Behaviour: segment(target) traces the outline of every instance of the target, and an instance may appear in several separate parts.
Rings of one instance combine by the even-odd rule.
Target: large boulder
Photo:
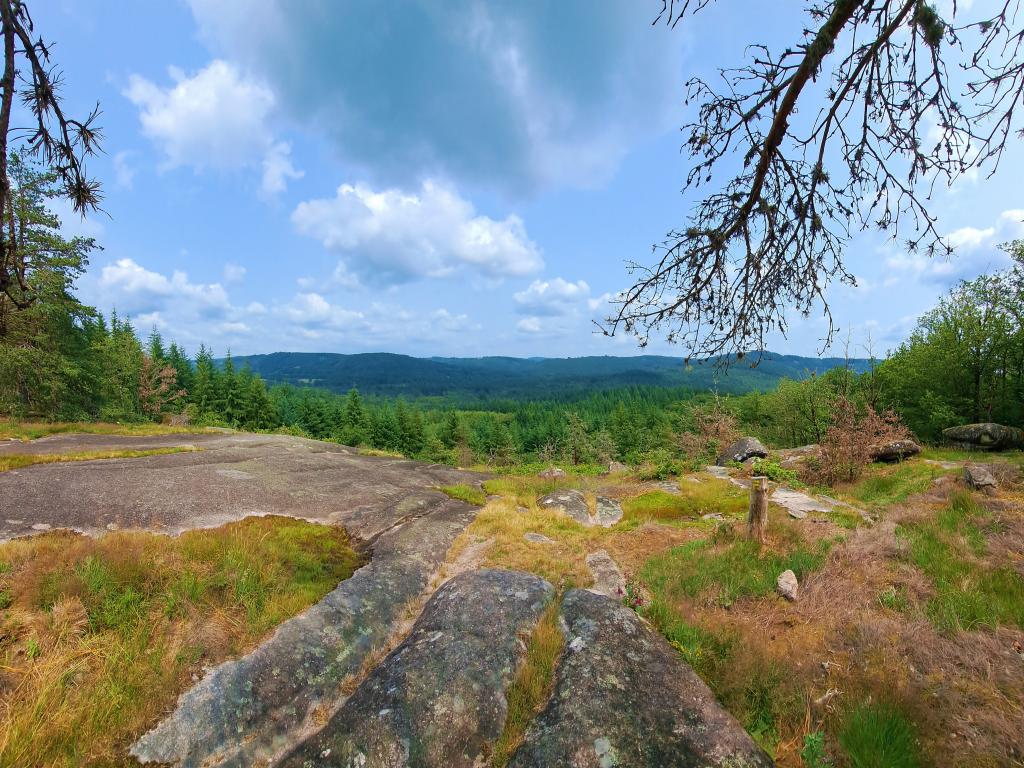
[[[623,513],[622,507],[616,500],[601,496],[596,498],[596,511],[592,515],[584,493],[578,490],[569,489],[557,491],[541,497],[537,503],[540,508],[554,510],[570,517],[585,526],[596,526],[609,527],[621,520]]]
[[[891,463],[900,461],[920,453],[922,449],[918,444],[911,440],[905,439],[903,440],[895,440],[877,444],[870,446],[870,456],[873,461],[878,462]]]
[[[577,768],[650,768],[719,767],[769,768],[773,762],[719,703],[705,684],[682,659],[679,653],[619,601],[581,589],[567,591],[562,608],[566,646],[556,673],[555,689],[549,702],[527,730],[524,740],[510,761],[510,768],[548,768],[552,766],[573,766]]]
[[[760,458],[764,458],[768,456],[768,450],[759,440],[753,437],[745,437],[737,440],[727,447],[719,457],[717,463],[720,466],[724,466],[731,462],[743,462],[755,457]]]
[[[999,450],[1018,447],[1024,447],[1024,430],[995,423],[977,423],[948,428],[943,431],[943,438],[957,446],[968,449],[991,450]]]
[[[454,577],[431,598],[407,639],[376,667],[324,727],[276,764],[281,768],[361,766],[376,768],[396,766],[422,766],[426,768],[469,768],[485,764],[490,745],[501,736],[507,712],[506,691],[526,651],[520,637],[529,635],[554,592],[552,586],[535,575],[512,571],[480,570]]]

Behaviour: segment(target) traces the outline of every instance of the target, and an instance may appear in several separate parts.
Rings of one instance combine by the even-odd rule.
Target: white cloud
[[[332,304],[319,294],[314,292],[298,293],[287,303],[279,306],[275,309],[279,315],[290,322],[300,326],[331,327],[338,329],[349,328],[359,324],[365,318],[360,312],[349,310]]]
[[[231,63],[219,59],[213,61],[190,78],[177,68],[168,69],[173,85],[162,87],[138,75],[131,75],[124,95],[138,107],[143,133],[157,145],[164,155],[164,167],[190,166],[196,169],[235,170],[262,165],[263,175],[261,189],[264,194],[274,194],[284,189],[287,179],[302,176],[292,165],[289,157],[290,145],[274,140],[268,121],[276,103],[274,94],[267,85],[244,75]]]
[[[544,265],[539,249],[528,237],[521,219],[513,214],[500,221],[476,213],[472,204],[447,187],[428,180],[417,193],[406,193],[398,189],[374,190],[364,184],[340,186],[333,198],[317,199],[300,203],[292,214],[293,224],[299,232],[319,240],[326,249],[346,254],[341,266],[342,274],[353,274],[366,283],[381,285],[402,283],[425,277],[443,277],[465,268],[493,277],[520,276],[536,272]]]
[[[116,186],[130,191],[133,187],[135,173],[135,169],[129,164],[129,159],[134,153],[130,151],[120,151],[115,154],[113,160]]]
[[[536,317],[527,317],[519,320],[516,326],[518,331],[529,334],[539,334],[543,331],[540,318]]]
[[[534,280],[526,290],[513,294],[519,313],[533,315],[564,315],[575,311],[579,302],[589,297],[590,291],[589,285],[585,281],[569,282],[560,277],[549,280]]]
[[[247,269],[243,266],[229,262],[224,265],[222,272],[223,280],[228,283],[239,282],[244,279],[247,272]]]
[[[261,191],[264,196],[272,196],[284,191],[289,179],[295,180],[304,177],[304,171],[296,170],[291,161],[291,145],[286,142],[276,142],[268,151],[262,162],[263,172],[261,186]]]
[[[171,277],[146,269],[130,258],[124,258],[103,267],[100,274],[99,286],[105,293],[109,303],[121,310],[131,313],[145,313],[183,304],[204,315],[221,315],[231,309],[227,294],[219,283],[204,284],[191,282],[185,272],[174,271]]]
[[[606,292],[598,296],[587,301],[588,307],[591,311],[595,311],[603,307],[607,307],[613,299],[613,294]]]

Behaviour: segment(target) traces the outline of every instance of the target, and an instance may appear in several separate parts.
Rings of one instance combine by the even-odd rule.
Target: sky
[[[99,100],[105,152],[88,166],[104,184],[104,213],[82,220],[57,206],[68,233],[95,237],[100,246],[78,288],[83,302],[130,317],[143,336],[155,327],[193,352],[202,343],[237,355],[278,351],[394,352],[425,356],[562,356],[639,354],[635,339],[602,336],[593,322],[608,315],[610,298],[631,284],[626,263],[651,259],[651,246],[684,221],[697,196],[681,192],[687,167],[679,129],[694,113],[684,102],[686,79],[742,62],[747,44],[759,40],[779,49],[795,42],[805,22],[798,2],[724,1],[675,27],[651,26],[661,0],[402,1],[284,0],[36,0],[31,12],[64,75],[65,111],[82,116]],[[1024,233],[1024,200],[1018,179],[1024,153],[1013,145],[992,179],[975,174],[933,194],[932,210],[957,255],[950,261],[909,255],[874,232],[854,237],[845,258],[859,286],[834,285],[828,295],[835,320],[856,356],[871,338],[876,355],[900,343],[925,311],[957,281],[1006,265],[998,244]],[[770,340],[776,352],[820,354],[825,324],[819,313],[792,320],[788,337]],[[684,356],[687,350],[653,338],[646,352]]]

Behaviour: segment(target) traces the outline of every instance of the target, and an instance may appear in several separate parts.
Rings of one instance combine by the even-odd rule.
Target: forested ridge
[[[820,442],[837,417],[835,403],[849,401],[858,409],[894,410],[920,440],[936,441],[946,426],[994,420],[1014,427],[1024,423],[1024,243],[1006,244],[1015,266],[956,286],[920,319],[910,337],[884,360],[824,359],[808,365],[805,359],[767,353],[757,368],[732,359],[726,369],[711,363],[687,368],[668,357],[547,359],[421,359],[395,355],[272,354],[236,360],[201,346],[193,356],[155,330],[143,339],[128,317],[106,316],[76,299],[74,286],[96,244],[86,238],[65,239],[47,203],[55,195],[54,178],[17,153],[11,157],[15,211],[25,247],[33,253],[30,281],[38,299],[22,309],[0,296],[0,414],[19,419],[135,421],[179,420],[198,425],[221,425],[253,430],[277,429],[436,461],[503,464],[563,460],[578,464],[614,461],[666,463],[689,455],[687,436],[707,413],[727,414],[741,430],[781,447]],[[269,386],[260,372],[282,383]]]

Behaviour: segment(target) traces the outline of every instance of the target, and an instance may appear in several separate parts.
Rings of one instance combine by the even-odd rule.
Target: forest
[[[838,415],[837,402],[851,403],[859,411],[894,412],[921,442],[939,441],[943,427],[991,420],[1011,426],[1024,425],[1024,241],[1003,245],[1014,266],[955,285],[918,323],[908,339],[883,359],[840,364],[824,372],[784,378],[770,390],[730,394],[728,386],[716,390],[685,386],[633,386],[553,392],[545,397],[387,397],[288,384],[269,384],[246,363],[238,366],[229,354],[220,360],[204,345],[192,355],[154,330],[143,338],[127,316],[104,315],[76,299],[75,284],[96,244],[88,238],[63,238],[58,218],[47,208],[57,180],[17,152],[9,158],[19,232],[34,253],[33,303],[19,310],[6,293],[0,299],[0,413],[10,418],[73,421],[166,421],[254,430],[277,430],[439,462],[502,465],[559,461],[593,466],[613,461],[662,464],[693,456],[688,436],[709,412],[728,415],[738,429],[780,448],[820,442]]]

